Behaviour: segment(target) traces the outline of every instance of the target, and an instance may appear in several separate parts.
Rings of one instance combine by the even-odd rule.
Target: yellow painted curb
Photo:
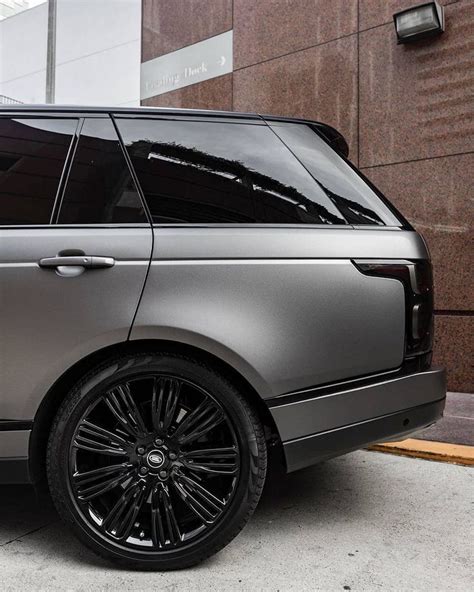
[[[393,442],[377,444],[369,447],[370,450],[401,455],[458,464],[469,466],[474,464],[474,446],[470,446],[413,439],[407,439],[400,442]]]

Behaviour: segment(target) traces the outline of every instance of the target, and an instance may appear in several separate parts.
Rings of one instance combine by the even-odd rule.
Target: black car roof
[[[131,115],[135,116],[142,115],[165,115],[207,117],[263,120],[270,121],[305,123],[318,130],[333,147],[346,156],[348,155],[348,148],[347,143],[341,133],[331,126],[324,123],[308,119],[252,113],[215,110],[184,109],[140,106],[141,107],[118,107],[46,104],[15,104],[13,105],[0,105],[0,115],[12,115],[20,113],[48,114],[72,114],[76,115],[85,114],[106,114]]]
[[[217,110],[182,109],[176,108],[146,107],[148,106],[130,107],[98,106],[76,105],[46,104],[10,104],[10,105],[0,105],[0,113],[7,111],[10,112],[26,112],[87,113],[103,113],[138,114],[157,115],[164,114],[208,116],[236,117],[255,118],[260,118],[256,113],[247,113],[229,112]]]

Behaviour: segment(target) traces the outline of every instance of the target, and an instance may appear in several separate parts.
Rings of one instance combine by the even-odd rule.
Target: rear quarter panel
[[[351,258],[426,258],[427,254],[423,241],[416,233],[397,230],[363,230],[304,227],[249,227],[155,228],[155,246],[149,275],[130,339],[165,339],[187,343],[213,353],[231,365],[250,382],[264,399],[317,385],[395,368],[402,363],[404,348],[404,296],[402,284],[396,280],[363,276],[352,263]]]

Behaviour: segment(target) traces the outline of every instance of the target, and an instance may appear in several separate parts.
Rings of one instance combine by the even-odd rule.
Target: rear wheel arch
[[[147,339],[121,342],[94,352],[77,362],[63,373],[48,391],[42,400],[35,416],[29,446],[29,473],[32,481],[38,484],[45,483],[46,468],[45,467],[46,451],[49,434],[56,414],[64,398],[77,381],[92,368],[118,356],[129,355],[146,352],[162,352],[175,353],[191,357],[213,368],[221,374],[235,386],[255,409],[264,427],[266,440],[277,447],[277,456],[282,458],[281,443],[277,428],[268,407],[258,392],[240,372],[222,359],[207,351],[185,343],[172,341]]]

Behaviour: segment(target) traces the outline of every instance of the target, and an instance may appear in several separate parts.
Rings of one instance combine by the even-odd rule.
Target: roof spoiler
[[[325,138],[332,148],[342,155],[347,158],[349,154],[349,148],[346,140],[340,132],[334,128],[328,125],[322,123],[316,122],[308,122],[309,126]]]
[[[331,126],[317,121],[291,117],[282,117],[271,115],[260,115],[264,120],[269,121],[295,123],[301,123],[305,124],[318,134],[323,137],[332,148],[340,154],[347,158],[349,154],[349,148],[347,142],[342,134],[337,130]]]

